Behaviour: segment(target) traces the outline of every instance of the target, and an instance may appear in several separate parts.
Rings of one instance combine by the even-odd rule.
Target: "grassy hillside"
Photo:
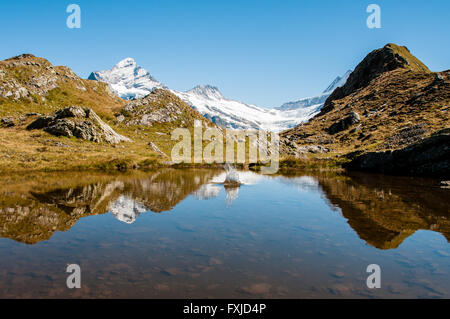
[[[321,113],[310,121],[282,133],[282,154],[295,160],[296,156],[299,163],[312,158],[326,158],[333,161],[342,162],[355,155],[368,152],[400,149],[429,137],[436,132],[450,127],[450,71],[433,73],[405,48],[390,44],[383,48],[372,52],[355,70],[344,87],[336,90],[327,101]],[[321,146],[322,150],[313,154],[309,152],[299,153],[298,150]],[[362,82],[365,86],[359,87]]]
[[[168,91],[158,90],[148,96],[138,107],[133,107],[141,102],[132,101],[128,103],[112,94],[105,83],[81,79],[67,67],[53,65],[47,60],[26,54],[0,62],[0,172],[31,170],[113,169],[123,169],[133,167],[151,167],[163,164],[170,159],[157,152],[148,144],[151,142],[168,155],[175,142],[171,140],[171,131],[177,127],[192,127],[194,119],[198,119],[211,126],[211,123],[177,97]],[[40,130],[29,131],[24,128],[41,115],[52,115],[56,110],[72,105],[92,109],[109,125],[118,133],[130,138],[133,142],[124,142],[117,145],[90,142],[74,138],[57,137]],[[150,123],[140,123],[143,114],[157,114],[168,115],[170,110],[174,115],[169,118],[160,118]]]

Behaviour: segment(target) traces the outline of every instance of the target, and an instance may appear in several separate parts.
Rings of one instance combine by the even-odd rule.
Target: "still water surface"
[[[0,177],[0,298],[50,297],[115,298],[424,298],[450,298],[450,190],[439,188],[434,180],[386,177],[375,175],[309,172],[286,176],[263,176],[248,172],[240,172],[240,179],[244,184],[237,188],[224,187],[225,172],[211,170],[163,170],[154,172],[113,175],[90,173],[54,174]],[[81,265],[82,289],[70,290],[66,287],[66,266],[73,263]],[[366,266],[377,263],[382,269],[382,288],[371,290],[366,287]]]

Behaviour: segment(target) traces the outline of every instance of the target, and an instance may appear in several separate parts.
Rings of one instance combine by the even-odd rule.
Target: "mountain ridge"
[[[355,165],[344,165],[348,168],[392,173],[431,176],[447,176],[449,167],[450,149],[448,138],[435,136],[444,136],[449,129],[450,89],[450,71],[432,72],[405,47],[389,44],[384,47],[373,51],[367,55],[355,69],[344,86],[334,90],[319,113],[307,123],[302,124],[281,133],[282,154],[299,158],[305,158],[305,150],[316,150],[321,146],[319,157],[333,158],[338,161],[352,161]],[[395,162],[396,157],[406,162],[401,165]]]
[[[183,127],[192,129],[195,119],[202,120],[205,125],[214,125],[168,90],[158,88],[146,99],[127,101],[116,96],[106,83],[80,78],[67,66],[53,66],[48,60],[29,54],[23,54],[0,62],[0,172],[36,170],[80,170],[84,169],[125,170],[130,168],[166,166],[172,146],[177,142],[170,139],[173,129]],[[131,60],[124,60],[123,65],[137,74],[146,74],[141,70],[135,68]],[[136,105],[135,101],[141,101],[141,105]]]
[[[234,129],[268,130],[277,131],[282,131],[308,120],[318,113],[327,98],[336,87],[344,84],[350,71],[341,77],[337,77],[325,90],[321,95],[293,102],[287,107],[285,103],[280,107],[268,109],[228,98],[221,93],[218,87],[209,84],[196,86],[184,92],[169,90],[183,100],[209,120],[222,127]],[[93,72],[89,78],[95,80],[108,83],[113,91],[120,97],[127,100],[144,97],[156,88],[163,88],[168,89],[165,85],[155,80],[151,74],[140,66],[131,58],[126,58],[117,64],[110,70],[98,72]],[[142,75],[137,76],[128,69],[134,70],[139,69]]]
[[[325,102],[320,114],[324,114],[333,108],[332,102],[343,98],[368,85],[373,80],[382,74],[397,69],[401,68],[406,70],[410,70],[418,72],[430,73],[431,71],[421,61],[411,54],[408,48],[404,46],[399,46],[395,44],[389,43],[382,48],[374,50],[367,55],[357,66],[353,72],[349,75],[347,80],[344,85],[336,88]]]
[[[136,61],[132,58],[125,58],[117,63],[111,70],[99,71],[93,71],[87,79],[108,83],[115,94],[124,99],[127,100],[144,97],[155,88],[167,89],[167,87],[157,80],[145,69],[137,65]],[[129,81],[132,77],[133,81]]]

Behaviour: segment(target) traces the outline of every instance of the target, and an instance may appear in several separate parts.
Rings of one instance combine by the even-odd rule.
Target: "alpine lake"
[[[1,176],[0,201],[0,298],[309,298],[450,298],[450,189],[440,188],[437,180],[327,171],[309,171],[269,176],[246,171],[237,172],[241,185],[224,184],[228,172],[219,170],[193,169],[166,169],[157,171],[114,174],[89,172],[41,173]],[[67,266],[77,264],[81,271],[81,288],[69,289],[67,285]],[[368,266],[374,264],[380,267],[381,288],[372,288],[367,286]]]

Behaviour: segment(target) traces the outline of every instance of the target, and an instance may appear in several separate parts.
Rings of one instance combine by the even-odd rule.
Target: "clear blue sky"
[[[389,42],[408,46],[410,50],[434,71],[450,69],[450,1],[446,0],[338,0],[270,0],[130,0],[126,1],[108,0],[60,0],[46,1],[2,0],[0,4],[0,31],[1,39],[0,60],[22,53],[30,53],[47,58],[55,65],[68,65],[81,77],[87,77],[91,71],[108,69],[124,57],[132,57],[162,82],[173,89],[186,90],[198,84],[210,84],[218,86],[225,96],[266,107],[275,107],[285,102],[319,93],[338,75],[355,66],[368,52]],[[72,3],[80,5],[82,12],[82,29],[68,29],[66,25],[66,6]],[[366,7],[373,2],[381,6],[382,29],[371,29],[366,28]]]

